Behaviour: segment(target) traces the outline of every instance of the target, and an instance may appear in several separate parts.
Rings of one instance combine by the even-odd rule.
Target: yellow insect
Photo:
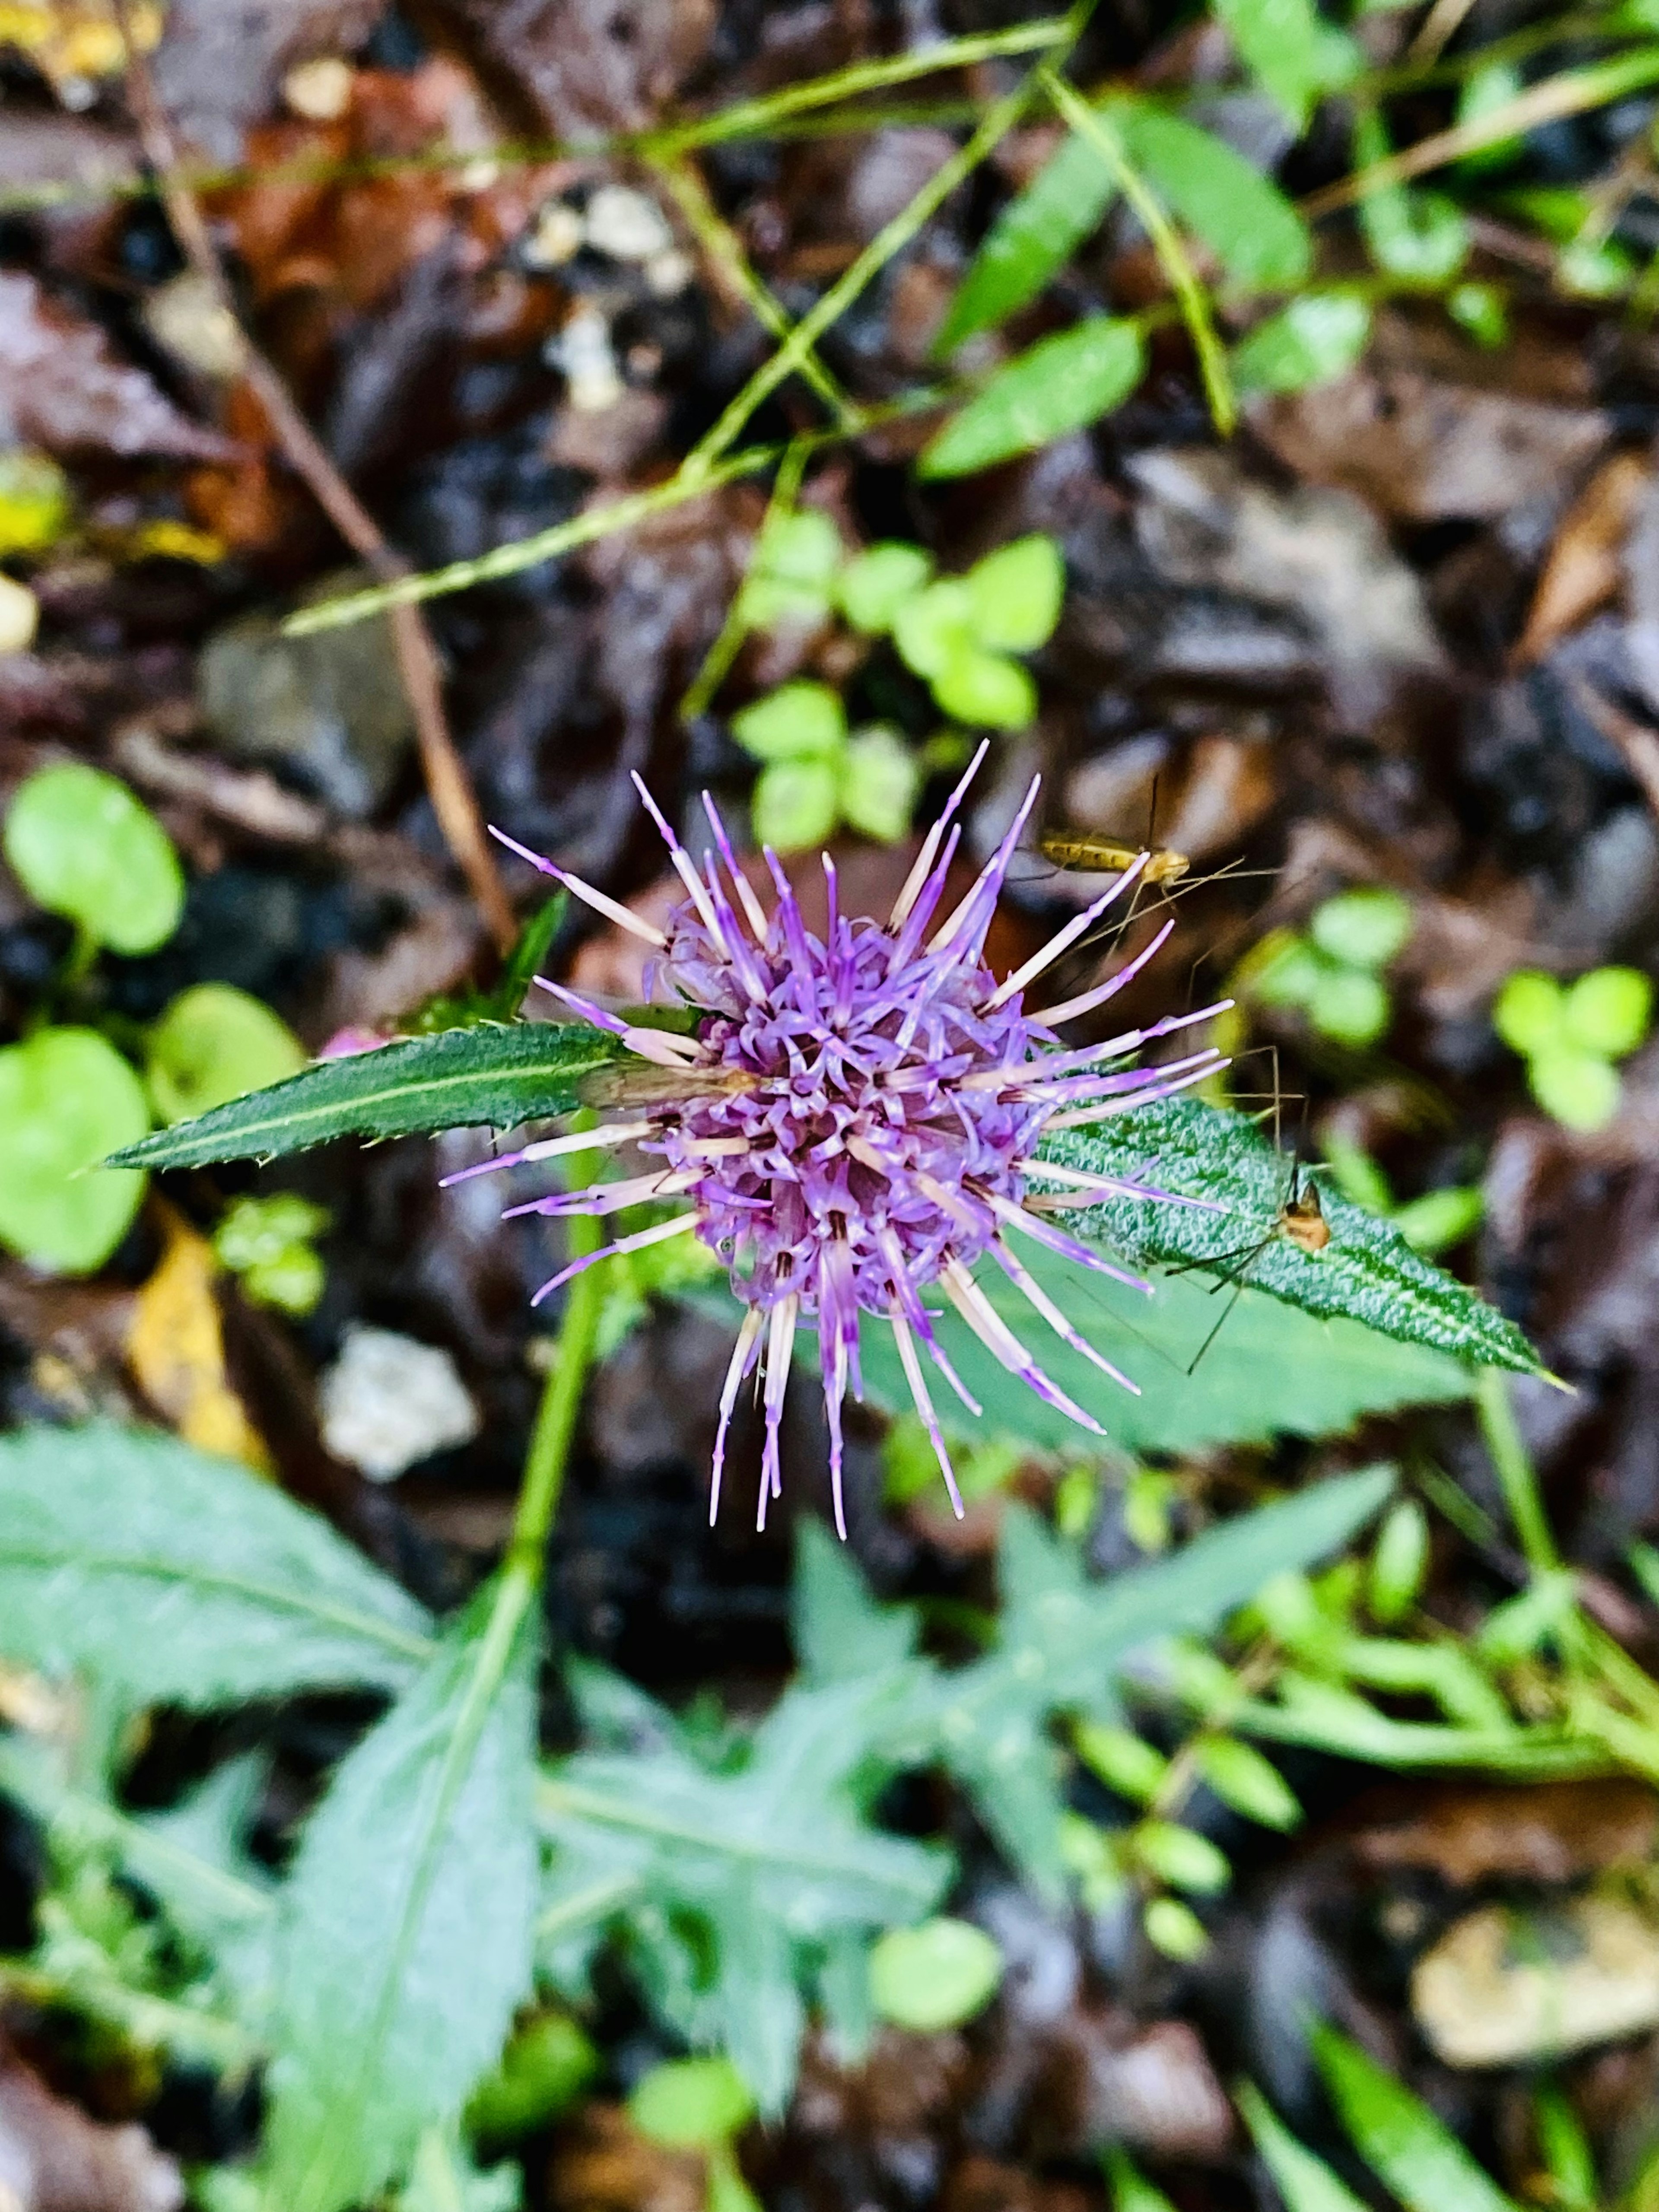
[[[1045,831],[1038,837],[1038,847],[1044,857],[1059,868],[1103,872],[1118,872],[1133,864],[1141,849],[1099,836]],[[1191,863],[1186,854],[1168,848],[1152,848],[1140,879],[1147,884],[1173,884],[1187,874]]]

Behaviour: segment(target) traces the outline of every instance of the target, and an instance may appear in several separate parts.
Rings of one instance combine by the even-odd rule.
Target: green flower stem
[[[561,1327],[531,1438],[503,1580],[503,1599],[514,1579],[538,1588],[584,1388],[592,1364],[607,1267],[602,1261],[575,1275],[568,1290]],[[605,1233],[602,1220],[593,1216],[574,1215],[567,1218],[567,1245],[570,1259],[584,1258],[601,1249]],[[576,1154],[569,1159],[568,1175],[573,1188],[589,1180],[598,1168],[596,1154]],[[593,1127],[594,1116],[588,1111],[574,1118],[575,1127]]]
[[[1145,228],[1176,296],[1198,360],[1212,417],[1220,433],[1229,435],[1237,424],[1237,407],[1224,348],[1216,330],[1206,293],[1164,208],[1127,159],[1117,131],[1046,63],[1036,72],[1044,91],[1064,119],[1097,153]]]
[[[1480,1370],[1475,1396],[1481,1431],[1528,1563],[1535,1574],[1559,1571],[1562,1563],[1545,1515],[1534,1472],[1517,1425],[1509,1394],[1507,1376],[1500,1370],[1491,1366]]]

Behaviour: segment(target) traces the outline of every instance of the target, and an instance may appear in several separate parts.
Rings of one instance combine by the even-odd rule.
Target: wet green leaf
[[[229,984],[210,982],[194,986],[175,997],[148,1035],[145,1073],[157,1112],[163,1121],[174,1124],[297,1074],[307,1065],[304,1049],[281,1018],[258,1000]]]
[[[1043,445],[1097,420],[1130,396],[1144,372],[1144,349],[1139,331],[1133,321],[1094,316],[1037,343],[1004,365],[931,441],[917,465],[922,477],[938,478],[969,474]]]
[[[172,936],[183,908],[184,878],[173,846],[155,818],[118,778],[82,763],[65,763],[39,769],[18,787],[0,835],[7,860],[30,895],[41,905],[73,921],[99,944],[126,956],[149,952]]]
[[[1346,2037],[1322,2024],[1310,2037],[1315,2057],[1336,2109],[1360,2154],[1409,2212],[1517,2212],[1515,2205],[1426,2105]]]
[[[112,1151],[141,1139],[151,1119],[141,1085],[128,1063],[100,1034],[81,1028],[44,1029],[23,1042],[0,1049],[0,1243],[40,1268],[82,1274],[101,1267],[124,1237],[143,1197],[143,1175],[97,1165]]]
[[[945,357],[976,332],[999,325],[1035,297],[1098,225],[1115,196],[1115,184],[1093,149],[1076,136],[1070,137],[1031,182],[999,212],[957,291],[934,343],[935,355]]]
[[[1245,287],[1293,288],[1305,280],[1312,263],[1312,240],[1306,224],[1277,185],[1216,136],[1149,101],[1112,102],[1109,111],[1122,137],[1127,155],[1185,227],[1212,251],[1230,278]]]
[[[959,1919],[939,1916],[911,1928],[890,1930],[872,1948],[869,1968],[872,2002],[877,2016],[917,2033],[935,2033],[960,2026],[982,2010],[994,1995],[1001,1979],[1004,1962],[999,1946],[978,1927]]]

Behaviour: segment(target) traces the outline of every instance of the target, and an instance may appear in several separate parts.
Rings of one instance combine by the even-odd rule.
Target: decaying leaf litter
[[[1064,20],[873,9],[309,5],[255,13],[47,0],[0,20],[0,1047],[3,1910],[0,2178],[24,2206],[214,2204],[1002,2204],[1645,2203],[1651,2168],[1656,1963],[1650,971],[1659,872],[1652,20],[1642,7],[1099,8]],[[865,1333],[866,1410],[848,1412],[846,1552],[824,1539],[826,1439],[817,1377],[798,1374],[780,1407],[783,1491],[762,1537],[703,1490],[737,1317],[713,1257],[654,1243],[529,1306],[587,1229],[501,1216],[501,1178],[454,1179],[527,1112],[611,1111],[618,1053],[601,1032],[510,1024],[536,972],[606,1007],[645,999],[647,949],[483,842],[487,821],[659,927],[676,903],[629,778],[690,837],[708,787],[769,904],[749,828],[781,847],[809,929],[830,916],[812,848],[833,840],[842,914],[885,914],[981,733],[954,898],[1045,780],[985,949],[1006,975],[1108,886],[1044,861],[1036,831],[1180,854],[1066,957],[1050,1004],[1167,939],[1099,1018],[1118,1034],[1229,998],[1203,1094],[1050,1139],[1043,1205],[1156,1289],[1031,1264],[1133,1398],[1046,1334],[1041,1357],[1107,1441],[1023,1394],[954,1318],[939,1334],[988,1417],[956,1442],[966,1513],[951,1516],[892,1338]],[[40,775],[100,769],[143,803],[103,878],[88,829],[108,788]],[[764,1424],[737,1403],[726,1481],[757,1482]],[[1329,1251],[1275,1231],[1311,1172]]]

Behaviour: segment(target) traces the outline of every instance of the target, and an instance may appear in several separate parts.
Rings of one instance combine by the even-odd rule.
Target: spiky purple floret
[[[1015,975],[999,984],[983,961],[984,935],[1038,786],[1034,781],[1008,834],[957,909],[934,926],[959,837],[954,817],[984,747],[933,829],[887,924],[840,915],[835,869],[826,855],[830,921],[822,939],[808,932],[792,886],[769,851],[777,902],[769,921],[738,870],[722,823],[705,798],[716,849],[699,871],[635,777],[688,894],[660,933],[520,846],[512,848],[652,943],[660,980],[704,1017],[695,1040],[634,1029],[557,986],[546,987],[656,1064],[648,1096],[619,1127],[536,1146],[483,1165],[501,1166],[597,1143],[629,1141],[664,1163],[660,1170],[536,1201],[520,1212],[609,1213],[646,1197],[687,1196],[690,1212],[606,1248],[619,1252],[692,1230],[730,1265],[733,1291],[748,1308],[721,1396],[710,1504],[715,1513],[728,1425],[744,1377],[763,1364],[766,1436],[757,1519],[780,1489],[779,1437],[789,1358],[799,1324],[814,1323],[820,1337],[836,1518],[842,1534],[841,1407],[848,1385],[858,1390],[858,1315],[867,1310],[888,1322],[957,1511],[961,1504],[916,1346],[977,1412],[938,1342],[921,1291],[935,1285],[1001,1363],[1088,1429],[1099,1425],[1045,1376],[971,1278],[972,1265],[989,1252],[1048,1326],[1126,1388],[1135,1388],[1084,1340],[1036,1283],[1006,1237],[1011,1228],[1128,1283],[1136,1280],[1056,1229],[1027,1198],[1030,1178],[1064,1183],[1079,1203],[1117,1190],[1158,1197],[1156,1190],[1045,1169],[1033,1155],[1046,1125],[1095,1117],[1183,1089],[1218,1064],[1209,1050],[1160,1069],[1098,1073],[1098,1065],[1219,1009],[1172,1018],[1081,1052],[1059,1053],[1045,1018],[1024,1012],[1024,989],[1137,878],[1145,856]],[[1146,963],[1156,943],[1085,997],[1050,1011],[1060,1020],[1103,1003]],[[566,1268],[537,1294],[544,1297],[591,1259]]]

